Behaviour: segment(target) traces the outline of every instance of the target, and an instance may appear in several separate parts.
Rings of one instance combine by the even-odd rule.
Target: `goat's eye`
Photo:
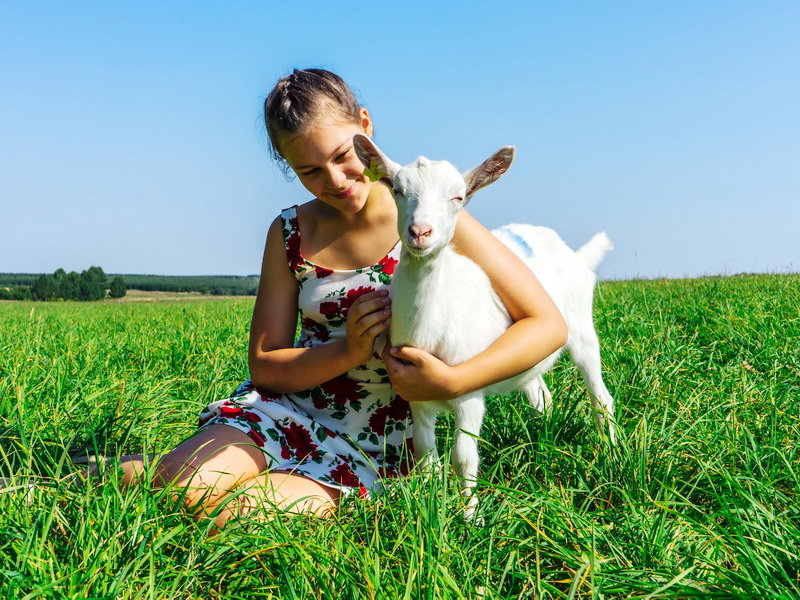
[[[463,203],[463,197],[459,196],[457,196],[453,198],[452,197],[452,201],[459,203]]]

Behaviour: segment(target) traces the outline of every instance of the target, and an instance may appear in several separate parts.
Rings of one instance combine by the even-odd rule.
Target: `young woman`
[[[409,347],[380,349],[375,342],[391,320],[390,281],[399,253],[395,203],[386,186],[368,179],[351,143],[355,133],[373,134],[373,120],[339,76],[321,69],[297,70],[280,80],[265,101],[264,114],[273,155],[314,197],[307,203],[284,210],[268,230],[259,288],[251,325],[249,363],[251,377],[228,399],[213,403],[202,412],[199,432],[158,460],[157,484],[172,486],[197,518],[213,514],[217,526],[262,500],[277,508],[322,514],[336,507],[342,494],[375,491],[383,478],[405,474],[413,435],[408,400],[449,399],[512,376],[535,365],[566,342],[566,327],[557,308],[523,262],[462,210],[453,242],[457,250],[482,266],[515,322],[490,348],[465,363],[450,367],[424,351]],[[123,463],[127,479],[134,480],[142,471],[142,460],[132,457]],[[300,340],[294,342],[299,316]]]

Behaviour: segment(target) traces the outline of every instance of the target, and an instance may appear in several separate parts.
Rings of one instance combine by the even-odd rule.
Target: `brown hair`
[[[264,102],[264,116],[267,132],[270,142],[270,153],[287,176],[291,171],[280,147],[280,143],[288,138],[306,133],[316,120],[323,118],[346,123],[360,123],[360,106],[353,92],[338,75],[323,69],[294,69],[292,73],[279,80]]]

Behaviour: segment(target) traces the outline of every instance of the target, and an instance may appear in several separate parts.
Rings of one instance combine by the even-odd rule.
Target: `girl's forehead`
[[[285,141],[281,144],[284,156],[294,170],[301,169],[305,166],[311,166],[331,159],[345,146],[352,143],[352,139],[355,134],[361,132],[361,128],[355,124],[341,124],[319,123],[304,133],[293,137]]]

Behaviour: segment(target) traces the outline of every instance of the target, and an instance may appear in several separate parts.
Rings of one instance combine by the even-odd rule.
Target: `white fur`
[[[391,161],[365,136],[355,136],[356,151],[365,165],[377,165],[385,182],[391,185],[398,209],[398,230],[403,247],[393,279],[391,337],[392,346],[406,345],[424,349],[450,365],[458,364],[482,352],[508,328],[512,321],[485,273],[471,260],[454,252],[450,246],[458,212],[469,200],[473,193],[503,175],[513,160],[513,148],[505,147],[475,169],[462,175],[447,161],[432,162],[422,156],[405,168]],[[598,340],[592,323],[592,300],[596,282],[595,267],[613,246],[605,233],[597,234],[577,252],[572,251],[552,229],[512,223],[492,232],[531,268],[563,314],[569,331],[569,340],[565,346],[582,373],[593,399],[594,416],[601,431],[607,426],[610,439],[614,443],[613,399],[602,381]],[[534,408],[543,413],[551,404],[551,395],[541,376],[554,365],[560,350],[531,369],[510,379],[452,400],[413,402],[415,452],[423,468],[437,459],[434,432],[438,412],[453,411],[456,430],[452,460],[469,502],[464,516],[472,517],[478,500],[471,493],[478,475],[478,439],[484,414],[484,395],[523,390]]]

